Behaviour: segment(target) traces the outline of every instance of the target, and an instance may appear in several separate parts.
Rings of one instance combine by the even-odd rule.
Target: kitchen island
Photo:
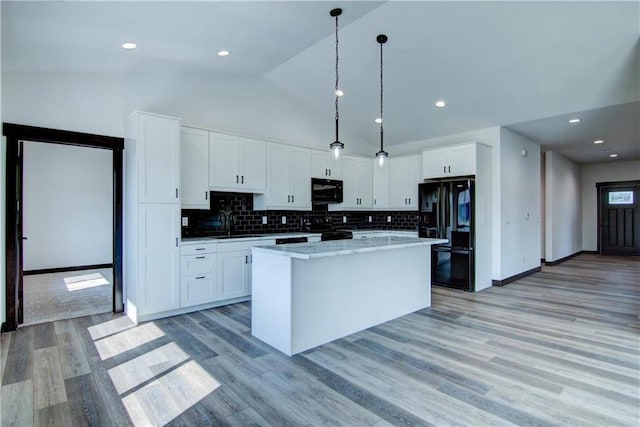
[[[292,355],[421,309],[431,305],[430,245],[446,243],[445,239],[434,239],[403,237],[375,237],[352,240],[342,240],[257,247],[252,248],[252,335],[288,355]]]

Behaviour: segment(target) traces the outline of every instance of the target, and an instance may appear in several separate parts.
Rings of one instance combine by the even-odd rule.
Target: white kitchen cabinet
[[[218,254],[217,272],[219,291],[219,299],[227,299],[243,297],[250,295],[251,277],[251,249],[238,250],[226,252],[222,252]]]
[[[342,179],[343,173],[343,156],[337,159],[335,159],[332,152],[320,150],[312,150],[312,177],[315,178],[334,179],[338,180]]]
[[[209,131],[194,128],[182,127],[180,136],[181,182],[181,203],[183,209],[204,209],[208,210],[210,207],[209,194]]]
[[[219,299],[216,270],[217,268],[217,252],[215,243],[206,245],[188,246],[183,246],[180,251],[180,264],[181,278],[180,282],[181,294],[181,307],[184,308],[213,302]]]
[[[157,204],[145,203],[138,206],[138,250],[136,283],[137,289],[136,307],[138,316],[142,317],[180,308],[179,264],[180,256],[179,245],[180,217],[180,204]],[[128,304],[133,302],[128,298]]]
[[[343,203],[339,205],[339,209],[346,210],[370,210],[372,206],[373,193],[372,186],[372,167],[370,159],[344,155],[343,158]]]
[[[146,203],[170,203],[179,202],[180,172],[180,120],[173,118],[140,112],[136,112],[130,118],[130,135],[135,142],[135,147],[129,147],[137,150],[136,157],[137,162],[136,169],[138,194],[136,201]]]
[[[422,159],[421,155],[406,156],[390,158],[388,162],[389,172],[389,209],[394,210],[416,210],[418,207],[418,184],[422,182],[421,174],[422,168]]]
[[[427,179],[471,175],[475,175],[476,171],[476,143],[470,143],[433,149],[423,151],[422,156],[422,178]]]
[[[180,119],[143,112],[133,112],[125,123],[124,178],[124,245],[124,282],[125,312],[135,322],[161,317],[163,313],[180,307],[179,251],[180,227]]]
[[[254,209],[258,210],[271,209],[298,210],[311,210],[311,150],[306,148],[270,143],[267,148],[267,190],[265,194],[254,194]]]
[[[385,210],[389,208],[390,183],[389,178],[389,167],[388,162],[385,162],[384,166],[380,167],[378,162],[375,158],[372,162],[373,188],[373,210]]]
[[[254,139],[210,132],[209,137],[209,185],[212,190],[223,191],[230,191],[254,193],[264,193],[266,189],[266,142]]]

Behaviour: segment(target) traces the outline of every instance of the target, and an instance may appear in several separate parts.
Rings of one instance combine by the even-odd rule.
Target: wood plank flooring
[[[245,303],[134,325],[122,316],[98,315],[25,327],[1,336],[2,378],[0,425],[123,426],[129,425],[316,426],[553,426],[637,426],[640,422],[640,259],[582,255],[501,288],[494,288],[475,294],[443,288],[433,289],[433,306],[290,358],[250,336],[250,304]]]

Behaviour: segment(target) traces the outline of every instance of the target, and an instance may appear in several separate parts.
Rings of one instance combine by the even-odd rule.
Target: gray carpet
[[[24,324],[27,325],[102,313],[112,311],[112,269],[96,269],[24,276],[23,286],[24,294]]]

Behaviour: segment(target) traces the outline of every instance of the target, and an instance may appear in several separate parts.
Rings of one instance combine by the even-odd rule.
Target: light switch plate
[[[371,223],[372,221],[372,216],[368,216],[368,222]]]
[[[183,227],[187,227],[188,225],[188,217],[182,217],[182,225]]]
[[[390,223],[391,221],[391,216],[387,216],[387,222]]]
[[[281,220],[282,224],[286,224],[287,223],[287,219],[286,216],[282,216],[282,219]]]
[[[343,223],[347,223],[347,217],[345,216],[343,216]]]

